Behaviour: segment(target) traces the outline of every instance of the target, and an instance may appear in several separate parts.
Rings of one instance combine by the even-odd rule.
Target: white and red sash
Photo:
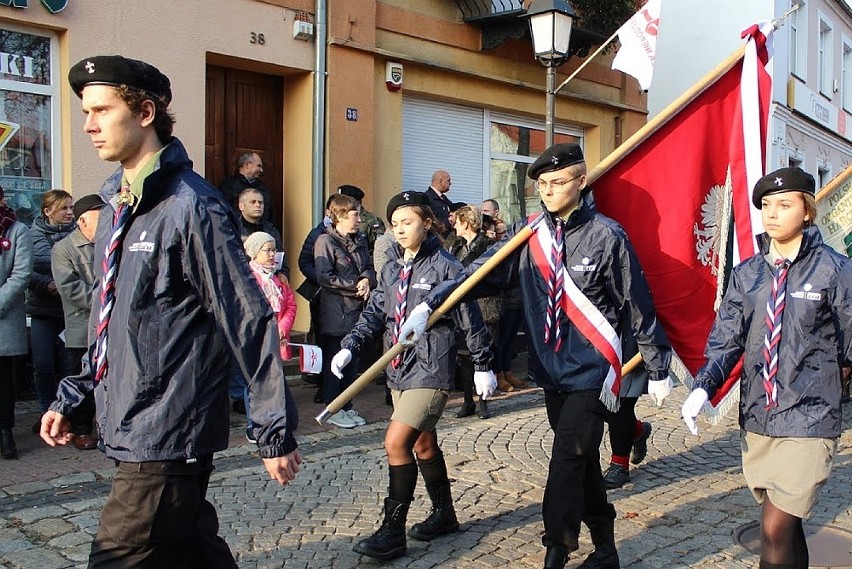
[[[600,352],[610,365],[601,394],[601,400],[611,411],[618,410],[621,381],[621,364],[622,354],[620,337],[607,319],[575,283],[566,267],[567,278],[562,279],[564,292],[561,298],[561,307],[571,322],[584,337]],[[544,251],[551,251],[553,236],[547,224],[541,223],[534,230],[534,235],[528,242],[534,263],[546,281],[550,274],[548,256]]]

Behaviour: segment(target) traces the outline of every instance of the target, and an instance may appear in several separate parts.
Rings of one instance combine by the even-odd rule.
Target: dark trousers
[[[359,365],[358,358],[354,358],[344,369],[342,379],[337,378],[331,371],[330,364],[332,359],[339,350],[343,336],[333,336],[321,334],[318,337],[318,344],[322,352],[323,361],[322,376],[322,386],[323,400],[325,404],[329,404],[351,384],[357,376]],[[352,406],[350,401],[342,409],[349,410]]]
[[[499,337],[495,339],[496,348],[494,360],[494,369],[495,373],[511,371],[512,367],[513,344],[522,323],[523,313],[521,308],[508,308],[503,310],[500,320],[499,331]]]
[[[570,551],[577,549],[581,521],[586,523],[612,517],[612,508],[608,503],[599,461],[599,450],[604,428],[605,407],[599,399],[600,389],[569,392],[545,392],[545,403],[549,422],[554,432],[554,438],[543,504],[543,517],[545,532],[542,540],[544,545],[563,545]]]
[[[606,421],[609,426],[609,439],[613,455],[625,457],[630,455],[635,436],[637,419],[635,413],[635,405],[639,398],[629,398],[621,398],[619,410],[616,412],[606,411]]]
[[[212,469],[212,456],[191,464],[179,461],[132,463],[120,462],[109,495],[102,511],[98,531],[92,544],[89,562],[89,569],[170,568],[237,568],[236,563],[227,544],[218,534],[219,525],[215,508],[206,499],[206,491]]]
[[[14,374],[15,356],[0,356],[0,429],[13,429],[14,423],[15,389]]]
[[[95,408],[94,391],[87,394],[80,405],[74,410],[70,417],[71,425],[71,432],[76,435],[92,435],[95,415]],[[82,358],[87,352],[87,348],[66,348],[70,357],[70,361],[73,367],[75,373],[81,370],[81,362]]]
[[[70,357],[59,335],[64,329],[64,322],[62,318],[45,318],[33,316],[31,320],[31,341],[34,384],[38,399],[41,412],[46,412],[50,404],[55,400],[59,381],[76,370],[76,363],[72,366]]]

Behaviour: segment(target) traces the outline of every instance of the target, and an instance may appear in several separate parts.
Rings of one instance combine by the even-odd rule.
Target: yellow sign
[[[20,125],[6,121],[0,121],[0,151],[2,151],[5,147],[14,134],[20,129]]]

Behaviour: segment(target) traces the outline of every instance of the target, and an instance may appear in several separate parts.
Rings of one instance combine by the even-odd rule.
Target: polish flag
[[[731,257],[747,258],[755,253],[755,234],[761,218],[751,205],[750,194],[755,181],[763,175],[771,81],[765,67],[770,56],[767,39],[773,31],[771,25],[746,29],[747,44],[640,130],[589,173],[588,182],[593,187],[598,210],[619,222],[626,230],[642,263],[659,317],[685,369],[679,375],[691,384],[691,378],[705,362],[703,353],[725,282]],[[711,402],[713,410],[724,411],[736,404],[738,373],[721,389]]]

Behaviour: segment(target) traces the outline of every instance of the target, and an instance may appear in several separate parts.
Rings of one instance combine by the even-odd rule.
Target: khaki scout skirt
[[[809,518],[819,492],[828,479],[837,445],[836,439],[783,437],[769,437],[741,430],[743,472],[748,486],[758,503],[762,504],[767,497],[773,505],[787,513],[800,518]]]
[[[407,425],[419,431],[432,431],[442,415],[448,399],[448,392],[443,390],[424,388],[422,389],[411,389],[402,391],[396,390],[391,390],[394,410],[391,419]]]

